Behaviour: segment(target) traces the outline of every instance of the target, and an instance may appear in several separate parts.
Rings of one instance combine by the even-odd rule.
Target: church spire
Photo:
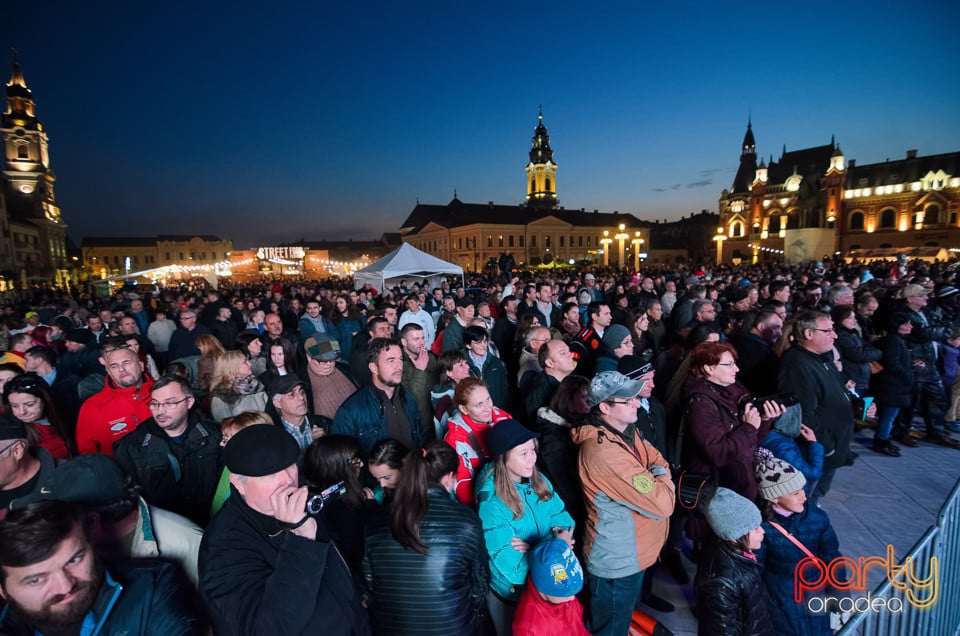
[[[742,146],[742,155],[747,156],[745,155],[756,156],[755,147],[755,142],[752,130],[752,116],[748,116],[748,124]]]
[[[28,126],[35,117],[32,93],[27,86],[19,63],[19,59],[16,50],[13,50],[14,59],[11,77],[6,86],[6,93],[7,109],[4,115],[4,127],[12,125]]]

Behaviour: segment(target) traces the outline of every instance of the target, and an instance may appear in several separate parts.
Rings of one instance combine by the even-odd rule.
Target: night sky
[[[455,191],[464,202],[521,203],[525,194],[525,166],[539,103],[554,147],[560,203],[566,207],[631,212],[645,219],[673,219],[703,209],[716,210],[719,191],[732,185],[748,115],[752,118],[759,156],[827,143],[834,133],[846,156],[862,164],[900,158],[911,148],[923,155],[960,151],[960,87],[956,71],[960,2],[931,2],[693,3],[587,3],[327,2],[16,2],[5,7],[0,42],[19,51],[21,66],[49,136],[58,197],[71,237],[204,233],[232,239],[238,248],[299,239],[372,239],[397,227],[417,202],[447,204]],[[5,52],[0,69],[8,80],[12,54]]]

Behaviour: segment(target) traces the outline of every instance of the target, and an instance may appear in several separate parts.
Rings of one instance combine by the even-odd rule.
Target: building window
[[[212,252],[212,259],[215,260],[217,259],[217,254],[214,250],[214,252]]]
[[[562,249],[565,245],[564,246],[565,241],[565,237],[564,235],[560,235],[560,246]]]
[[[551,189],[551,180],[550,178],[546,178],[545,183],[545,191],[550,193]]]
[[[591,239],[592,237],[588,235],[586,238],[586,245],[588,248],[591,247]]]
[[[491,235],[488,235],[487,240],[487,246],[488,248],[492,248],[493,246],[493,239]]]
[[[179,260],[182,261],[184,260],[184,252],[179,252]]]
[[[880,217],[880,228],[885,229],[890,229],[895,228],[896,222],[896,214],[895,210],[889,208],[882,211]]]
[[[779,233],[781,227],[780,218],[779,214],[770,215],[768,227],[768,232],[772,234],[775,233]]]
[[[17,146],[17,158],[21,160],[25,160],[29,159],[29,155],[28,146],[25,144],[21,144]]]
[[[929,205],[924,211],[923,222],[925,226],[934,225],[939,223],[939,214],[940,210],[938,205]]]
[[[537,246],[537,235],[534,234],[530,236],[530,246],[534,248],[538,247]]]
[[[512,235],[508,235],[508,247],[513,248],[514,246],[514,236]]]
[[[958,215],[957,210],[951,210],[950,213],[949,222],[951,226],[953,226],[957,225],[957,221]]]
[[[499,235],[498,238],[498,247],[503,248],[504,246],[504,240],[503,235]]]
[[[458,249],[463,249],[463,239],[461,236],[458,241]]]
[[[569,240],[569,246],[572,248],[574,245],[575,238],[574,235],[570,235]]]
[[[583,235],[580,235],[578,238],[578,247],[583,247]]]
[[[736,222],[731,225],[731,237],[743,237],[743,223],[739,221]]]
[[[863,212],[857,211],[852,213],[850,217],[849,226],[851,230],[863,230],[865,222]]]
[[[166,261],[170,261],[171,259],[171,253],[169,252],[165,252],[165,259]]]
[[[133,264],[135,265],[139,265],[139,257],[136,255],[135,254],[132,258]]]
[[[195,251],[191,251],[190,254],[190,258],[191,260],[195,260],[196,258],[196,253]]]
[[[518,244],[520,248],[526,247],[525,246],[525,239],[524,235],[519,235],[518,240]]]
[[[550,234],[545,236],[545,240],[544,242],[545,248],[549,248],[552,246],[551,243],[551,238]]]

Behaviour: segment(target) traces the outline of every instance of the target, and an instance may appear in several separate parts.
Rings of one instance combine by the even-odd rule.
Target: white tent
[[[354,289],[360,289],[363,285],[368,283],[379,291],[392,287],[405,280],[409,283],[418,282],[426,282],[432,288],[447,275],[463,275],[463,268],[419,250],[408,243],[403,243],[395,250],[354,274]]]

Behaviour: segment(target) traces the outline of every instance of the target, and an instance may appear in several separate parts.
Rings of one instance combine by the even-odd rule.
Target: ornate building
[[[66,229],[55,196],[54,184],[55,176],[50,166],[48,137],[41,122],[37,118],[31,90],[27,86],[18,61],[15,57],[11,77],[6,86],[6,107],[0,128],[3,140],[5,160],[0,195],[0,276],[6,285],[17,279],[21,282],[47,280],[63,285],[68,283],[71,273],[67,258]]]
[[[740,164],[731,189],[722,191],[719,203],[720,223],[715,236],[717,262],[738,261],[754,262],[779,260],[793,263],[830,256],[838,251],[848,258],[879,257],[883,254],[866,254],[857,250],[877,248],[892,250],[885,256],[895,256],[900,250],[921,257],[921,247],[945,247],[958,244],[957,204],[960,186],[958,153],[920,157],[910,150],[904,160],[863,166],[847,165],[841,149],[832,138],[830,144],[789,152],[784,147],[779,160],[757,163],[756,144],[750,121],[741,148]]]
[[[588,212],[584,210],[567,210],[558,206],[555,163],[549,137],[540,111],[526,168],[527,194],[524,205],[508,205],[464,203],[455,195],[447,205],[417,204],[400,228],[403,241],[433,255],[455,263],[470,271],[479,271],[505,251],[513,253],[518,263],[530,265],[590,261],[631,268],[639,258],[645,258],[650,244],[650,226],[631,214]]]

